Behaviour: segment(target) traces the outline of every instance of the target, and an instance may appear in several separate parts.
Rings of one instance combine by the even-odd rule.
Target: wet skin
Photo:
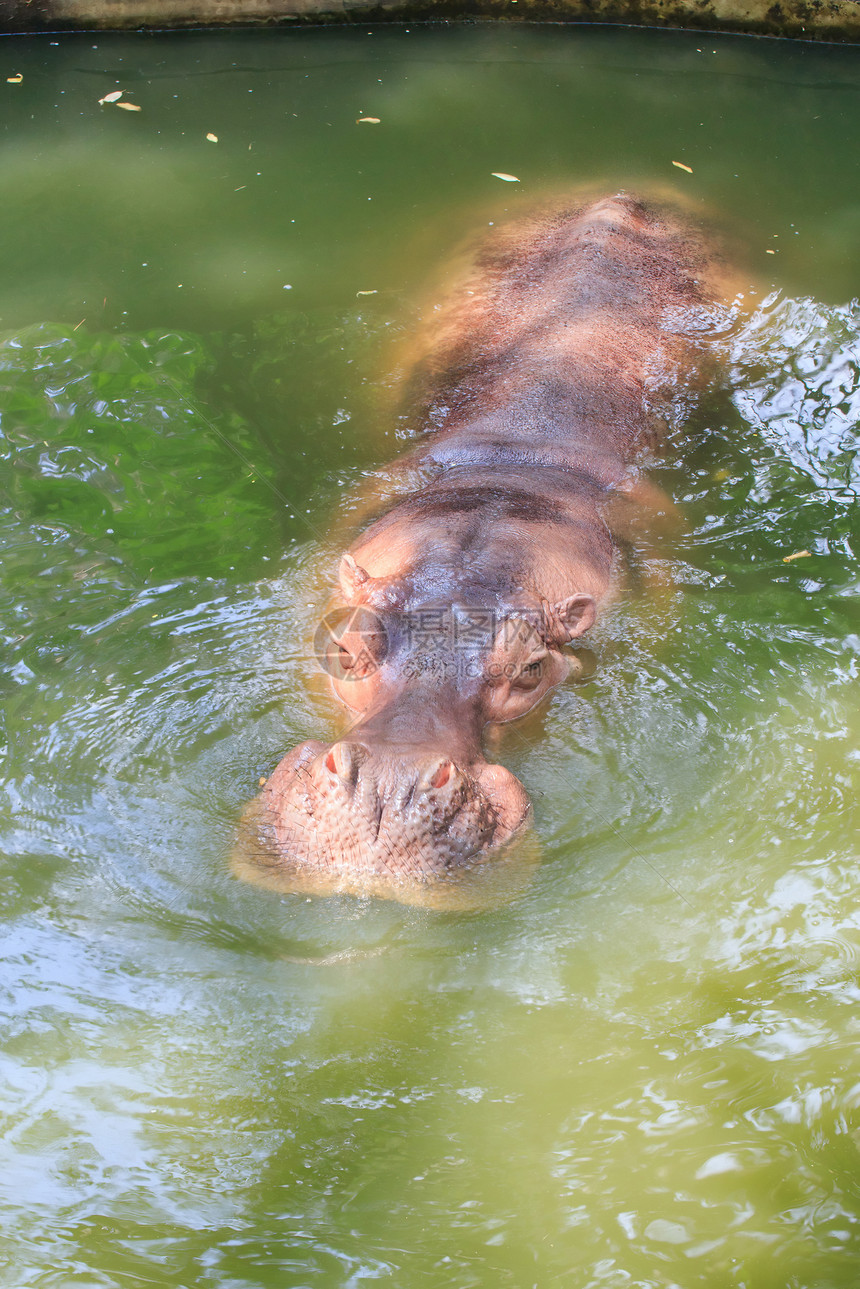
[[[588,631],[610,590],[616,547],[609,516],[618,498],[637,489],[637,461],[658,444],[663,424],[657,411],[692,374],[718,320],[712,267],[704,241],[677,219],[622,194],[569,209],[552,209],[500,232],[476,254],[470,274],[427,326],[405,400],[420,446],[379,475],[379,515],[342,557],[335,603],[347,609],[327,651],[332,688],[353,719],[347,736],[330,746],[310,740],[288,754],[271,775],[254,809],[254,826],[271,866],[317,878],[316,889],[378,889],[381,883],[431,883],[485,860],[524,828],[531,810],[526,790],[509,771],[486,760],[481,741],[487,725],[515,720],[539,704],[577,665],[565,647]]]

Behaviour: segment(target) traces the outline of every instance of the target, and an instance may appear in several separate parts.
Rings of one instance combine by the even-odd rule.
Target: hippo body
[[[352,715],[350,732],[332,746],[309,740],[286,756],[268,780],[254,810],[254,826],[269,869],[309,880],[311,889],[402,892],[488,862],[529,820],[529,798],[516,777],[485,758],[481,739],[487,724],[508,722],[530,710],[576,666],[566,646],[589,630],[611,586],[616,545],[607,515],[614,501],[635,486],[638,464],[666,430],[659,408],[677,404],[720,318],[713,256],[702,238],[675,217],[623,194],[568,208],[554,209],[496,232],[477,252],[467,275],[447,302],[432,313],[406,391],[405,406],[418,446],[378,475],[377,516],[341,558],[337,602],[349,609],[333,642],[332,687]]]

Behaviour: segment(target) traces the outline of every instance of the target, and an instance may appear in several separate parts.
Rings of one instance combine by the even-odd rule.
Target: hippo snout
[[[300,866],[354,879],[358,875],[428,881],[462,867],[507,839],[529,814],[527,793],[511,773],[482,759],[465,767],[444,753],[389,746],[373,747],[357,740],[343,740],[327,746],[314,742],[303,744],[281,763],[266,785],[260,801],[278,850]]]

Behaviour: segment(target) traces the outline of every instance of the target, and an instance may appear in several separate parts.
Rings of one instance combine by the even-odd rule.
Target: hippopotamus
[[[718,320],[717,258],[709,240],[671,210],[623,193],[599,199],[559,203],[497,229],[479,245],[457,287],[429,313],[403,393],[404,414],[415,439],[408,453],[373,479],[373,519],[342,554],[323,653],[333,692],[350,716],[345,734],[332,744],[310,739],[288,753],[268,778],[251,817],[266,864],[319,890],[403,890],[443,881],[467,868],[490,863],[526,830],[531,815],[528,791],[510,771],[486,758],[485,729],[523,717],[578,668],[570,647],[591,629],[612,588],[619,542],[611,517],[613,506],[641,486],[641,463],[666,434],[667,414],[692,381]]]

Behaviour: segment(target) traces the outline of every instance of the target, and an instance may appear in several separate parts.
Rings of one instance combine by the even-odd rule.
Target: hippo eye
[[[354,659],[351,653],[342,645],[338,647],[338,661],[341,668],[345,671],[351,670],[354,665]]]
[[[527,691],[535,689],[541,683],[542,677],[542,658],[523,668],[513,683],[516,688]]]

